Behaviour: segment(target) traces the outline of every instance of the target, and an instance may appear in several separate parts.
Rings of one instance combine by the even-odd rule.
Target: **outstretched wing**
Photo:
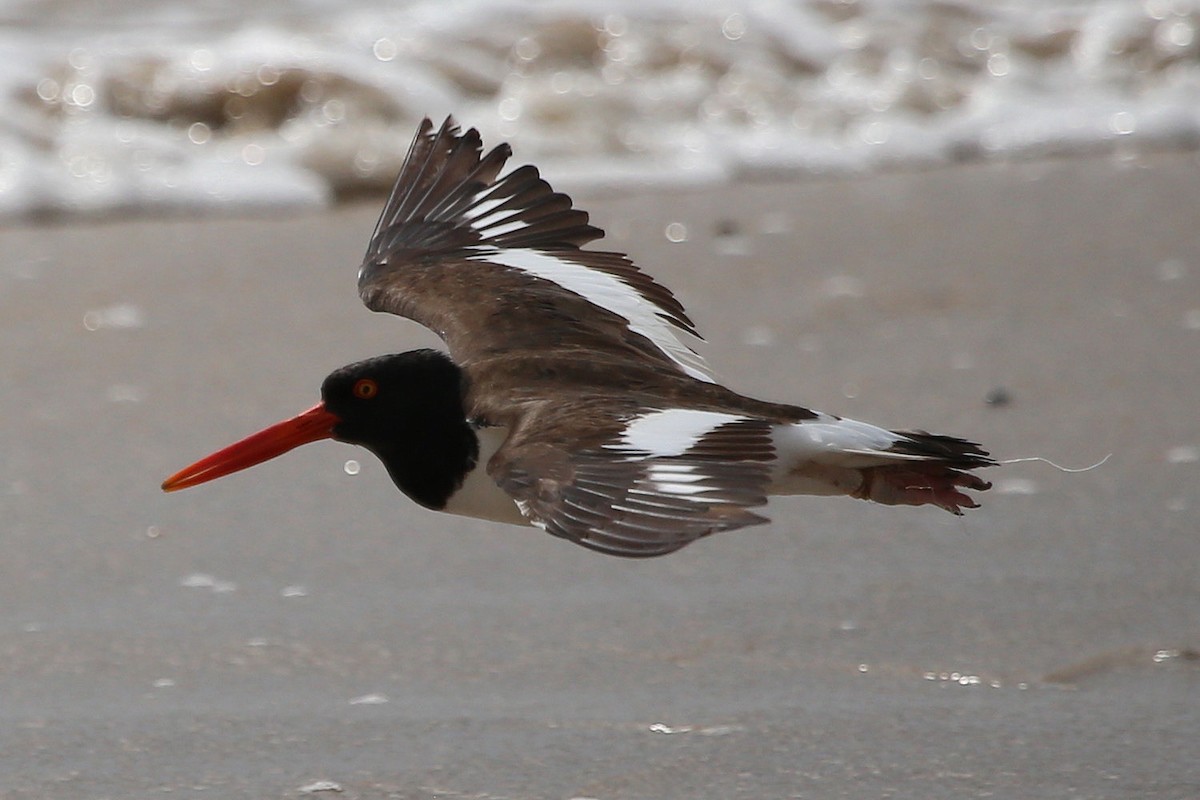
[[[732,414],[681,409],[647,411],[599,435],[590,432],[582,437],[568,419],[558,424],[551,411],[528,420],[529,437],[517,431],[489,463],[488,471],[532,523],[550,533],[607,554],[629,557],[647,557],[667,554],[709,534],[768,521],[749,509],[765,504],[773,451],[770,422]]]
[[[447,343],[453,359],[468,371],[488,359],[540,358],[564,352],[633,358],[711,382],[711,373],[703,360],[684,340],[699,335],[673,294],[619,253],[581,249],[583,245],[604,235],[566,195],[554,192],[531,165],[500,174],[512,150],[502,143],[484,155],[477,130],[462,132],[449,117],[435,133],[428,118],[422,122],[372,236],[359,277],[359,292],[368,308],[409,317],[437,332]]]

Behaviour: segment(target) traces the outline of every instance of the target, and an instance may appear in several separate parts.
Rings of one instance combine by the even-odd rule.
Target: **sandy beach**
[[[631,800],[686,798],[1200,798],[1200,225],[1200,157],[1166,153],[1133,161],[1101,158],[955,168],[824,182],[761,183],[638,194],[575,195],[609,239],[677,293],[708,340],[703,353],[738,390],[894,426],[972,437],[1002,459],[1041,456],[1073,468],[1112,458],[1092,472],[1068,474],[1036,462],[998,467],[982,508],[960,519],[933,509],[883,508],[845,499],[787,499],[771,504],[772,525],[711,537],[666,558],[637,563],[600,556],[537,532],[428,513],[405,501],[368,453],[327,442],[207,486],[166,497],[158,482],[193,459],[312,404],[329,369],[369,355],[437,344],[417,324],[365,312],[355,294],[355,272],[378,208],[375,202],[302,217],[158,219],[0,229],[0,398],[0,798],[499,798]]]

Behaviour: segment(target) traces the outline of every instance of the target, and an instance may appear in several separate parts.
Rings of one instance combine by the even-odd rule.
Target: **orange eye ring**
[[[355,397],[362,399],[372,399],[377,395],[378,389],[377,383],[373,380],[368,378],[364,378],[358,380],[354,385],[352,390]]]

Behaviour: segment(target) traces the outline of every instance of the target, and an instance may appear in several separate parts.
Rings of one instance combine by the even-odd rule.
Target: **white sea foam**
[[[461,122],[482,128],[487,142],[510,140],[520,161],[536,162],[559,185],[706,183],[740,176],[830,174],[925,167],[959,161],[1198,146],[1200,137],[1200,0],[756,0],[698,5],[677,0],[562,0],[553,4],[496,0],[267,0],[258,4],[138,0],[109,6],[84,0],[0,0],[0,114],[0,218],[36,213],[102,213],[325,205],[341,194],[387,189],[419,118],[454,113]]]

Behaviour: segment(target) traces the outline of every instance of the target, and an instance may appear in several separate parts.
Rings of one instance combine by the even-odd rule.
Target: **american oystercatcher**
[[[449,117],[438,130],[423,120],[370,240],[357,283],[367,308],[408,317],[438,333],[450,354],[428,349],[377,357],[339,368],[323,381],[320,404],[195,463],[163,482],[166,492],[189,487],[265,461],[304,443],[326,438],[361,445],[379,457],[400,490],[426,508],[511,523],[528,524],[602,553],[631,557],[666,555],[705,535],[768,521],[753,511],[773,495],[847,495],[886,504],[936,505],[957,515],[978,504],[961,490],[985,490],[991,485],[969,471],[996,464],[975,442],[918,431],[894,431],[804,408],[748,398],[717,383],[704,359],[686,343],[699,335],[674,295],[619,253],[584,248],[604,235],[566,195],[553,191],[532,165],[501,173],[512,152],[504,143],[484,154],[477,130],[461,131]]]

